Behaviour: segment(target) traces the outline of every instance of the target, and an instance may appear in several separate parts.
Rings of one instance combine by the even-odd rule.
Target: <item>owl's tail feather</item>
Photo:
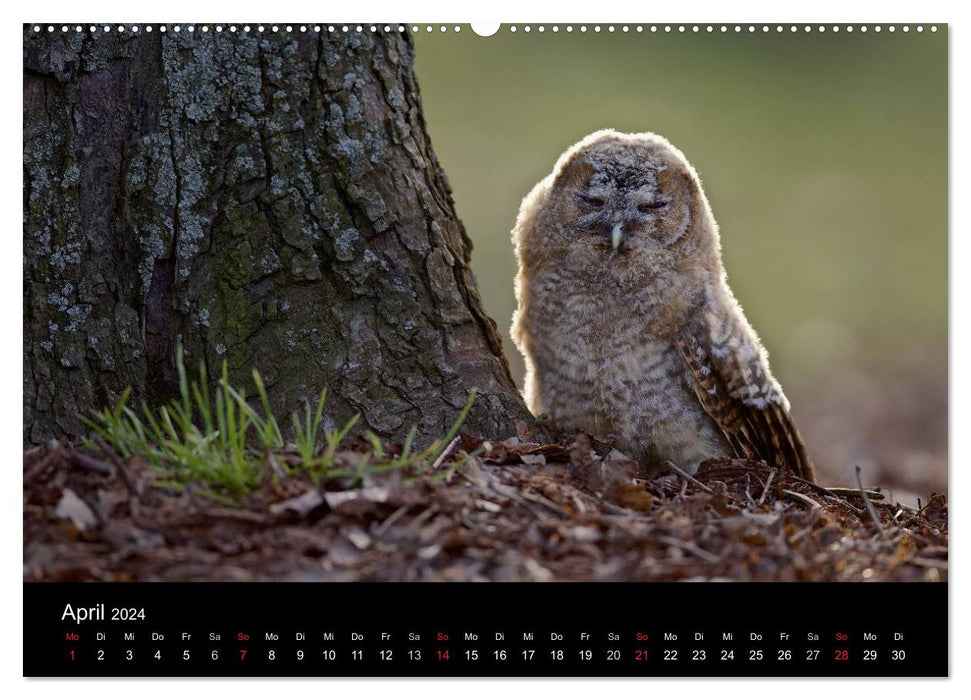
[[[815,474],[812,462],[802,438],[794,424],[785,404],[773,396],[766,397],[758,404],[745,401],[732,395],[717,357],[710,356],[695,338],[680,339],[678,345],[694,380],[692,384],[697,398],[708,415],[716,422],[734,451],[736,457],[762,460],[771,465],[790,469],[798,477],[815,483]]]
[[[815,483],[815,474],[813,464],[803,440],[784,405],[772,403],[766,409],[749,411],[746,422],[757,438],[749,441],[751,453],[737,455],[764,460],[769,464],[790,469],[798,477]]]

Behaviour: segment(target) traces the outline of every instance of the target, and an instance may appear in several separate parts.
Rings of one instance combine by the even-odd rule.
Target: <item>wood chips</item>
[[[388,581],[653,581],[696,580],[777,581],[947,580],[947,501],[945,495],[932,495],[919,510],[897,504],[878,490],[861,490],[820,488],[757,461],[709,460],[692,479],[675,472],[648,480],[636,479],[636,464],[619,453],[598,454],[583,434],[571,446],[539,445],[512,439],[495,445],[463,436],[454,454],[481,452],[453,471],[448,465],[430,465],[424,474],[391,471],[365,476],[362,481],[335,479],[314,484],[308,477],[281,476],[277,457],[269,457],[261,487],[234,508],[204,498],[195,484],[176,494],[152,486],[160,477],[136,458],[124,465],[112,455],[80,452],[59,446],[28,449],[24,454],[24,580],[191,581],[257,580]],[[338,453],[338,459],[352,464],[366,448]]]

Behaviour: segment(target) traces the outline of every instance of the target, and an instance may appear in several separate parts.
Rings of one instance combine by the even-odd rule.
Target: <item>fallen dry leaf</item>
[[[70,520],[79,531],[83,532],[97,527],[98,520],[91,508],[69,488],[65,488],[56,507],[55,513],[57,517],[66,520]]]

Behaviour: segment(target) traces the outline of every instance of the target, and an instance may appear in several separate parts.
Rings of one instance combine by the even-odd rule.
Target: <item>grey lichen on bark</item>
[[[486,436],[507,436],[531,420],[509,375],[494,324],[484,311],[469,266],[471,244],[455,212],[450,190],[426,133],[413,66],[413,45],[407,33],[249,32],[35,32],[24,27],[24,439],[28,442],[82,436],[81,414],[116,402],[127,385],[149,402],[167,398],[176,388],[175,347],[182,344],[190,367],[204,360],[212,376],[225,359],[233,382],[249,385],[251,368],[259,368],[276,408],[289,412],[328,386],[328,420],[336,424],[359,412],[364,426],[389,439],[403,436],[414,423],[425,440],[443,433],[476,386],[481,394],[467,422],[468,430]]]

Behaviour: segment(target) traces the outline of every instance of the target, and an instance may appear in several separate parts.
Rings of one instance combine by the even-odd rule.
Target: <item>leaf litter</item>
[[[285,474],[271,452],[258,486],[246,497],[229,502],[196,483],[174,492],[142,458],[120,459],[108,448],[81,450],[55,444],[27,449],[24,454],[24,579],[43,581],[259,581],[668,581],[691,580],[775,581],[944,581],[948,573],[947,496],[935,493],[917,509],[897,503],[880,489],[824,488],[760,462],[735,459],[708,460],[693,477],[674,471],[649,479],[639,478],[635,462],[580,435],[569,445],[531,443],[515,438],[490,443],[461,434],[446,450],[460,460],[448,464],[441,456],[423,468],[374,470],[357,479],[335,478],[315,482],[305,474]],[[351,473],[366,454],[376,467],[372,443],[358,441],[333,457]],[[383,459],[390,462],[402,447],[383,445]]]

